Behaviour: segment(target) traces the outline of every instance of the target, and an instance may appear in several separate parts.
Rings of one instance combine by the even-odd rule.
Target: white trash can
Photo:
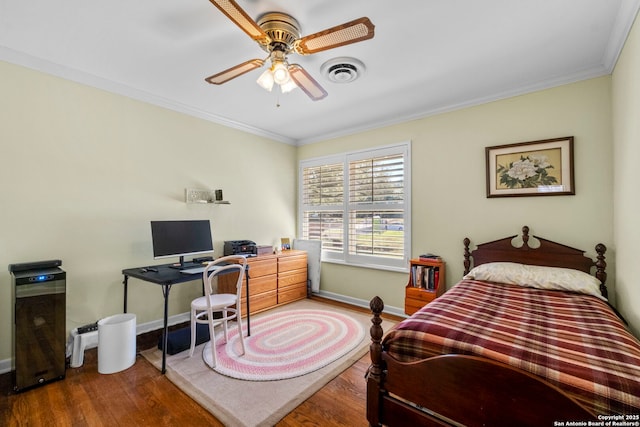
[[[108,374],[122,371],[130,367],[135,363],[136,355],[136,314],[126,313],[107,317],[98,321],[98,372],[102,374]]]

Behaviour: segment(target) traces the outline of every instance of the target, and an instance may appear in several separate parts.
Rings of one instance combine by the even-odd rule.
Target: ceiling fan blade
[[[374,37],[374,25],[367,17],[363,17],[331,28],[326,30],[303,37],[295,42],[295,49],[297,53],[304,55],[311,54],[341,46],[366,40]]]
[[[253,59],[240,64],[206,78],[205,80],[209,83],[219,85],[224,83],[248,72],[261,67],[264,65],[264,60],[258,59]]]
[[[269,37],[247,13],[233,0],[209,0],[215,6],[239,27],[254,40],[263,45],[268,45],[270,41]]]
[[[324,88],[314,79],[298,64],[291,64],[288,69],[291,77],[299,88],[307,94],[314,102],[325,98],[328,94]]]

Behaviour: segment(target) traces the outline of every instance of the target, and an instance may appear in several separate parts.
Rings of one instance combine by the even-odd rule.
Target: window
[[[410,143],[403,143],[398,145],[302,161],[300,165],[300,238],[322,241],[322,260],[374,267],[405,269],[410,249]]]

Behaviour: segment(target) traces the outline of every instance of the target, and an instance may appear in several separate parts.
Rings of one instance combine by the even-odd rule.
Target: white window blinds
[[[390,267],[405,268],[410,240],[409,221],[410,204],[407,196],[410,192],[409,155],[409,143],[396,146],[345,154],[328,158],[301,161],[300,173],[301,201],[300,207],[301,233],[302,239],[322,240],[323,260],[378,267]]]

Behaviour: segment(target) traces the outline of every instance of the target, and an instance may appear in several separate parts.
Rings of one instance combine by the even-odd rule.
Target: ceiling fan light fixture
[[[288,81],[283,84],[280,85],[281,91],[284,94],[290,92],[296,88],[297,88],[297,86],[295,82],[291,79],[288,80]]]
[[[263,72],[257,80],[257,83],[266,90],[270,92],[272,90],[274,83],[274,78],[272,72],[270,68],[269,68]]]
[[[290,80],[290,76],[286,66],[283,62],[275,62],[272,68],[273,79],[277,84],[282,85],[286,83]]]

